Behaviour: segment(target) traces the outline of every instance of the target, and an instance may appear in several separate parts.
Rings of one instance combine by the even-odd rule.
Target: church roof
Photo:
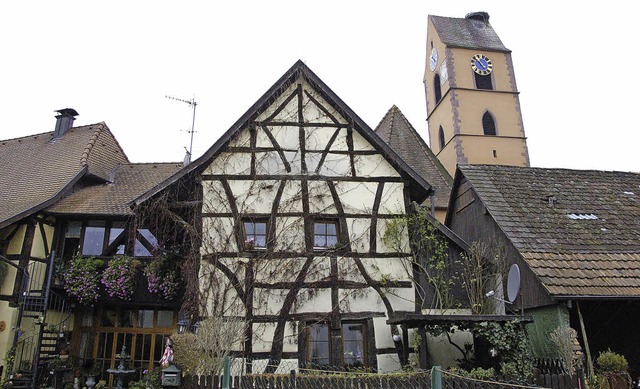
[[[558,297],[626,297],[631,296],[640,297],[640,174],[620,172],[476,165],[459,166],[459,171],[470,183],[489,213],[551,295]],[[462,177],[456,176],[456,186]]]
[[[488,21],[488,14],[486,21],[469,18],[455,18],[430,15],[429,18],[442,42],[449,47],[473,49],[503,52],[511,52],[504,45]]]
[[[127,157],[104,122],[90,125],[74,127],[59,137],[54,138],[53,131],[24,137],[0,141],[0,228],[47,207],[71,191],[72,186],[84,177],[89,177],[99,182],[107,179],[110,171],[119,163],[129,163]]]
[[[446,209],[448,203],[451,190],[452,178],[423,139],[409,122],[398,107],[394,105],[388,111],[375,129],[375,131],[410,167],[431,184],[435,191],[435,207]]]
[[[431,185],[421,176],[417,173],[392,149],[357,115],[313,72],[301,61],[299,60],[243,115],[199,158],[192,163],[159,184],[155,186],[134,201],[135,204],[140,204],[190,173],[206,167],[228,144],[237,134],[245,128],[273,103],[276,99],[294,83],[302,78],[312,86],[322,97],[328,103],[341,115],[352,123],[354,129],[360,134],[397,169],[404,178],[410,182],[409,189],[411,198],[420,202],[424,201],[430,194],[432,190]]]
[[[61,215],[125,216],[134,214],[129,205],[129,203],[155,185],[178,171],[183,167],[182,163],[132,163],[118,165],[113,171],[111,181],[103,184],[87,186],[62,199],[45,211],[50,214]]]

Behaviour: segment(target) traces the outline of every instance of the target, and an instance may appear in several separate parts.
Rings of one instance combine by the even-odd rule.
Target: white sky
[[[5,1],[0,4],[0,139],[5,139],[54,130],[56,109],[71,107],[79,111],[76,126],[106,121],[132,162],[182,161],[188,143],[192,112],[188,105],[164,97],[168,95],[197,102],[193,157],[198,157],[252,105],[297,59],[301,59],[373,129],[394,103],[428,142],[423,77],[425,67],[427,15],[462,17],[472,11],[489,11],[491,24],[512,54],[532,166],[627,171],[640,171],[638,99],[633,97],[640,88],[638,15],[633,1],[611,0],[604,6],[587,6],[577,1],[387,1],[172,1],[57,1]]]

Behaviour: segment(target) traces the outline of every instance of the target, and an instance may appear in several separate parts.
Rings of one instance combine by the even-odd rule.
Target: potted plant
[[[121,255],[109,261],[107,266],[102,275],[101,281],[104,286],[107,293],[111,298],[115,297],[124,300],[130,300],[135,284],[135,270],[139,262],[126,255]]]
[[[81,369],[81,373],[86,379],[85,384],[87,388],[92,389],[96,384],[96,379],[102,372],[100,364],[93,360],[87,360],[83,365]]]
[[[93,257],[87,257],[77,256],[72,260],[69,268],[65,275],[65,290],[69,295],[77,300],[80,304],[87,305],[92,305],[97,301],[99,294],[99,269],[103,266],[103,262]]]
[[[605,376],[609,383],[611,389],[623,388],[625,389],[631,387],[632,380],[628,372],[628,362],[624,356],[616,353],[608,349],[607,351],[600,352],[596,360],[600,373]]]
[[[175,296],[179,288],[178,271],[168,258],[164,256],[161,256],[150,262],[146,265],[144,272],[147,278],[148,289],[150,293],[158,295],[167,300],[172,300]]]

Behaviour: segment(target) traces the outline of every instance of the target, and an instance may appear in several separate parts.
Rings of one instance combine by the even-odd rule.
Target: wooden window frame
[[[246,218],[242,220],[243,250],[247,251],[254,250],[266,250],[268,245],[269,237],[269,220],[266,218]],[[261,234],[256,233],[257,228],[256,227],[257,224],[263,224],[265,233]],[[257,241],[256,237],[264,235],[264,245],[257,245],[256,242]],[[247,234],[247,227],[246,229],[248,223],[252,224],[253,228],[253,234]]]
[[[312,239],[313,249],[317,251],[321,251],[338,249],[340,245],[340,225],[339,220],[335,219],[317,219],[313,221],[312,228]],[[335,239],[336,241],[334,245],[327,245],[327,237],[333,237],[334,235],[329,235],[326,231],[326,227],[329,225],[333,225],[335,228]],[[316,226],[321,224],[325,225],[325,234],[316,234]],[[316,245],[316,236],[323,236],[325,239],[325,245]]]
[[[375,342],[375,336],[372,319],[363,319],[361,320],[344,320],[340,321],[340,330],[332,329],[330,322],[301,322],[300,325],[305,328],[298,344],[301,366],[313,369],[332,369],[338,367],[346,370],[377,369]],[[362,348],[362,366],[345,366],[344,345],[344,325],[355,324],[361,325],[363,329],[361,350]],[[326,327],[328,335],[328,365],[316,365],[312,364],[310,355],[311,349],[310,345],[313,340],[311,337],[311,327],[315,325],[321,325]],[[340,345],[333,345],[335,337],[337,331],[342,341]]]

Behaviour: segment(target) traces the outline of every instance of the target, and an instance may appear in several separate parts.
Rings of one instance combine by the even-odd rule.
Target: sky
[[[56,109],[73,108],[79,113],[75,126],[105,121],[132,162],[182,161],[190,142],[193,110],[189,104],[168,97],[197,102],[193,140],[193,159],[201,155],[300,58],[373,129],[395,103],[428,143],[423,76],[425,70],[427,15],[462,17],[473,11],[488,11],[491,24],[512,55],[532,167],[633,171],[640,172],[638,97],[633,97],[640,87],[637,15],[634,2],[613,0],[588,6],[579,1],[419,1],[333,0],[313,1],[86,1],[4,1],[0,5],[0,139],[7,139],[54,130]]]

